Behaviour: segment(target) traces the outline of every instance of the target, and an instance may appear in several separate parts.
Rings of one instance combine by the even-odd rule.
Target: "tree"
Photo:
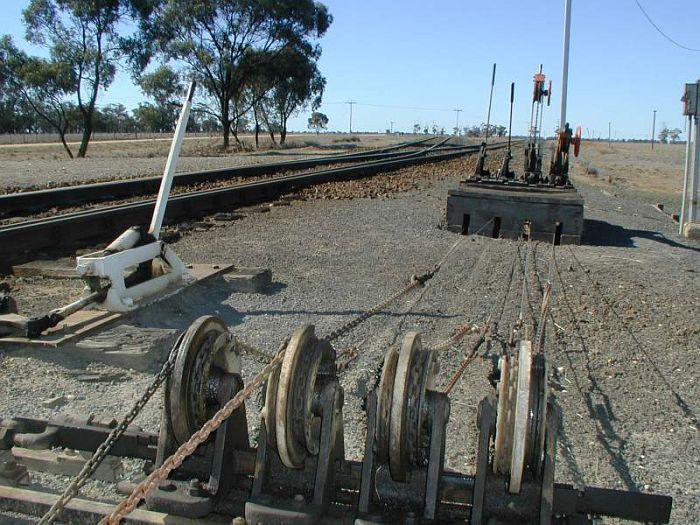
[[[460,128],[456,126],[452,128],[452,134],[456,136],[459,136],[460,132]]]
[[[134,111],[135,117],[139,121],[141,129],[156,132],[172,131],[176,124],[181,103],[185,88],[177,72],[166,65],[161,65],[152,72],[139,76],[138,83],[142,90],[149,98],[153,99],[154,103],[142,103]]]
[[[496,125],[495,128],[495,132],[498,137],[504,137],[506,134],[508,130],[505,126],[500,125]]]
[[[129,113],[125,106],[121,104],[110,104],[96,110],[94,118],[94,131],[103,132],[129,133],[135,131],[137,127],[137,122]]]
[[[68,97],[77,81],[73,70],[69,65],[63,62],[32,57],[17,48],[9,36],[3,36],[0,40],[0,79],[2,79],[3,93],[14,94],[21,97],[24,102],[41,118],[51,126],[58,134],[62,144],[69,157],[73,159],[73,154],[66,141],[65,136],[72,122],[71,118],[72,114]]]
[[[415,134],[419,134],[421,131],[421,126],[419,123],[415,123],[413,127],[413,133]]]
[[[669,134],[669,129],[665,126],[663,126],[660,130],[658,134],[658,136],[659,142],[664,143],[664,144],[668,142]]]
[[[288,47],[277,53],[270,60],[273,86],[267,96],[262,99],[263,105],[267,107],[268,120],[272,117],[280,133],[280,143],[285,145],[288,119],[310,103],[313,111],[320,106],[322,94],[325,86],[325,80],[318,70],[316,61],[320,53],[320,49],[307,44],[303,46]]]
[[[314,129],[318,135],[321,129],[326,129],[327,125],[329,121],[328,117],[324,114],[319,112],[314,111],[311,116],[308,120],[308,125],[309,129]]]
[[[464,129],[463,127],[465,136],[470,137],[476,137],[480,136],[481,132],[481,128],[478,126],[465,126]]]
[[[313,38],[321,38],[333,20],[324,4],[309,0],[161,0],[144,30],[143,40],[156,42],[158,51],[167,59],[185,63],[187,75],[196,79],[204,92],[204,101],[194,107],[219,120],[223,130],[223,148],[229,147],[231,133],[239,124],[238,120],[255,105],[256,100],[246,96],[246,88],[264,62],[259,60],[259,56],[271,57],[284,52],[287,48],[304,47]]]
[[[677,143],[682,133],[682,130],[678,128],[673,128],[675,129],[670,129],[668,132],[668,137],[671,143],[673,144]]]
[[[34,44],[47,47],[52,60],[39,64],[44,73],[50,68],[68,69],[63,74],[71,76],[72,84],[70,90],[60,93],[74,95],[82,120],[82,137],[77,156],[85,157],[93,130],[97,99],[100,91],[109,87],[114,79],[117,66],[125,57],[134,58],[140,54],[140,47],[118,33],[128,21],[147,18],[151,2],[147,0],[32,0],[23,12],[27,40]]]

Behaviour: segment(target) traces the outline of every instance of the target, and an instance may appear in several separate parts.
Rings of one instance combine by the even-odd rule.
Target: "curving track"
[[[27,191],[0,195],[0,217],[22,216],[52,208],[73,206],[87,202],[101,202],[157,194],[162,176],[156,176],[123,180],[119,180],[31,191]],[[342,163],[352,163],[401,157],[407,153],[404,149],[419,147],[435,139],[430,137],[369,151],[324,157],[281,162],[176,174],[173,178],[173,187],[181,187],[234,179],[242,179],[308,169]]]
[[[381,160],[371,160],[353,165],[279,177],[267,180],[213,189],[189,192],[170,196],[167,209],[167,221],[172,223],[216,212],[276,199],[283,194],[321,183],[368,177],[380,173],[393,171],[414,165],[444,161],[479,152],[480,145],[441,148],[447,139],[422,150]],[[29,220],[0,227],[0,271],[7,271],[10,266],[36,257],[38,252],[66,253],[75,247],[109,241],[130,226],[148,224],[155,204],[155,198],[122,204],[102,207],[45,218]],[[507,143],[490,144],[488,149],[502,149]]]

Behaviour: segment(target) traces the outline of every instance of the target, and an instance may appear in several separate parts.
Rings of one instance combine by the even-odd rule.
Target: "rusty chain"
[[[200,445],[206,441],[209,437],[246,399],[250,397],[257,387],[263,384],[282,362],[289,339],[285,339],[273,358],[249,383],[224,405],[221,409],[170,456],[165,460],[161,466],[153,470],[149,476],[137,485],[129,496],[116,506],[112,513],[101,520],[99,525],[116,525],[120,523],[122,518],[132,512],[143,498],[159,484],[165,480],[172,471],[180,466],[184,460],[192,454]]]
[[[160,483],[204,442],[268,377],[281,364],[289,338],[274,355],[237,340],[236,343],[241,351],[269,361],[248,385],[240,391],[167,459],[133,490],[131,494],[116,507],[111,514],[99,522],[103,525],[116,525],[137,506],[142,499]],[[409,284],[376,305],[340,327],[324,338],[328,342],[338,339],[412,290],[423,286],[438,273],[450,255],[465,241],[466,237],[462,237],[455,242],[431,271],[419,276],[412,276]],[[172,370],[179,340],[170,357],[148,390],[122,422],[135,418]],[[67,502],[75,496],[80,486],[84,485],[85,481],[79,474],[64,493],[65,502],[58,501],[54,506],[60,509],[53,518],[45,523],[50,524],[57,518]],[[114,444],[124,432],[128,423],[120,433],[114,432],[100,447],[98,451],[104,449],[100,456],[96,453],[90,467],[94,471]],[[459,328],[453,336],[441,344],[449,346],[474,329],[469,324]],[[344,369],[358,356],[357,349],[352,349],[348,354],[346,361],[340,364],[339,371]],[[488,221],[479,231],[489,225]],[[115,430],[122,428],[121,423]]]
[[[184,336],[184,332],[178,338],[172,348],[166,361],[145,392],[136,402],[132,408],[116,427],[112,430],[106,439],[96,450],[90,459],[86,462],[81,470],[74,478],[58,499],[44,515],[39,522],[40,525],[49,525],[55,522],[61,515],[69,501],[74,498],[96,470],[141,411],[169,375],[174,367],[179,347]]]

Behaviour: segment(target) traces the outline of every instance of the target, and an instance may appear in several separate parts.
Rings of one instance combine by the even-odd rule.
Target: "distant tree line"
[[[658,140],[662,143],[669,143],[674,144],[678,142],[680,138],[680,136],[683,132],[680,128],[676,128],[670,129],[664,124],[658,134]]]
[[[28,42],[46,48],[49,58],[32,56],[17,47],[10,36],[0,36],[0,133],[57,132],[69,157],[85,157],[93,131],[172,131],[188,80],[195,80],[199,87],[193,108],[191,128],[222,132],[222,147],[228,148],[242,130],[253,129],[257,137],[262,131],[285,143],[288,120],[305,107],[319,108],[326,81],[317,67],[322,48],[315,41],[325,34],[333,20],[325,5],[314,0],[32,0],[22,14]],[[100,107],[97,100],[111,85],[119,68],[127,69],[149,100],[130,111],[119,103]],[[82,133],[79,149],[74,153],[65,140],[66,133]]]
[[[462,135],[468,137],[482,137],[487,135],[491,136],[504,137],[508,131],[505,126],[499,125],[482,123],[481,125],[466,126],[461,128],[455,127],[452,128],[452,134],[457,136]],[[413,127],[413,134],[438,134],[445,135],[445,127],[440,127],[435,124],[431,126],[416,123]]]

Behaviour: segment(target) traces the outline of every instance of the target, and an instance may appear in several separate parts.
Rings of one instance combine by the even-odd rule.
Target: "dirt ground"
[[[459,238],[460,245],[425,289],[407,297],[336,343],[337,351],[354,346],[361,354],[340,377],[345,391],[344,414],[346,454],[354,460],[362,457],[365,426],[362,398],[374,387],[384,353],[410,329],[420,330],[427,345],[446,339],[463,322],[481,324],[504,303],[498,334],[480,349],[478,357],[452,392],[446,460],[448,468],[473,473],[476,450],[476,406],[491,387],[486,377],[520,309],[520,284],[527,275],[526,319],[534,318],[541,296],[540,284],[550,277],[554,285],[553,320],[547,331],[546,351],[550,361],[552,396],[563,412],[556,471],[556,481],[670,495],[675,499],[671,523],[693,525],[700,515],[699,432],[700,389],[694,375],[700,344],[699,299],[700,246],[677,237],[677,225],[651,205],[658,202],[676,203],[671,177],[682,177],[682,148],[658,151],[669,159],[659,166],[681,165],[680,171],[652,166],[659,160],[635,149],[644,145],[621,145],[619,154],[603,153],[603,145],[584,146],[573,175],[585,200],[586,230],[583,246],[557,248],[554,266],[549,245],[455,235],[443,229],[447,190],[470,170],[469,163],[427,170],[415,184],[391,184],[389,175],[369,194],[356,182],[308,192],[302,200],[182,238],[174,248],[188,262],[233,262],[240,265],[269,267],[273,272],[273,286],[264,294],[234,294],[222,279],[195,287],[176,298],[139,313],[128,322],[137,328],[182,329],[202,314],[217,314],[244,340],[270,351],[303,323],[314,323],[318,334],[326,334],[403,286],[411,275],[428,271]],[[67,350],[41,351],[22,349],[0,354],[0,416],[27,415],[46,417],[60,413],[92,413],[109,418],[125,412],[152,378],[152,373],[113,367],[107,362],[84,360]],[[20,303],[38,311],[79,290],[76,282],[10,278]],[[461,363],[466,347],[460,344],[441,353],[439,385],[443,387]],[[157,429],[161,399],[157,397],[137,420],[144,428]],[[34,478],[32,487],[58,492],[69,479],[41,475]],[[93,481],[83,491],[84,496],[115,501],[113,488]],[[259,398],[255,395],[247,405],[251,435],[257,431]],[[246,358],[243,373],[248,380],[261,368],[260,362]],[[92,382],[79,381],[72,370],[87,370],[103,379]],[[44,405],[61,391],[68,401],[55,409]],[[598,177],[580,171],[585,163],[598,170]],[[139,465],[129,463],[126,474],[134,474]]]

